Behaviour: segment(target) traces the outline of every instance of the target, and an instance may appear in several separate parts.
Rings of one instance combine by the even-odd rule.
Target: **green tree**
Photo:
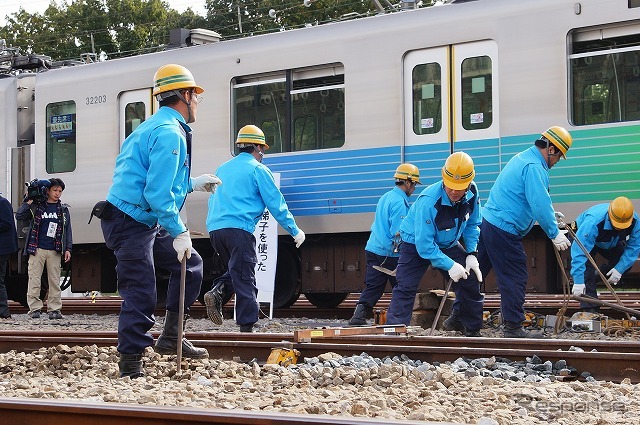
[[[161,49],[169,42],[170,30],[174,28],[204,28],[216,31],[227,39],[298,28],[310,25],[319,25],[340,20],[352,19],[381,13],[377,4],[384,5],[387,12],[395,11],[399,7],[386,0],[316,0],[309,7],[305,7],[302,0],[256,0],[240,1],[206,0],[206,16],[201,16],[189,9],[182,13],[175,11],[163,0],[74,0],[58,4],[53,0],[43,14],[26,12],[23,8],[7,17],[7,25],[0,29],[0,38],[6,39],[8,45],[20,48],[23,52],[48,55],[55,60],[78,59],[88,53],[97,58],[113,58],[138,54]]]
[[[33,47],[37,45],[42,35],[46,33],[48,26],[44,16],[38,13],[30,14],[21,7],[18,12],[6,17],[7,24],[0,29],[0,38],[5,39],[8,46],[20,47],[25,53],[33,53]]]
[[[22,9],[7,17],[7,25],[0,29],[0,37],[5,38],[8,45],[19,47],[24,53],[36,53],[51,56],[54,60],[71,59],[78,59],[85,54],[93,54],[97,57],[108,57],[112,58],[137,54],[160,49],[169,41],[170,29],[178,27],[192,28],[206,26],[206,20],[189,9],[182,14],[170,8],[168,4],[161,0],[73,0],[70,4],[64,3],[58,5],[53,1],[43,14],[36,13],[31,14]]]
[[[254,0],[244,1],[206,0],[205,7],[207,11],[208,28],[215,30],[226,38],[234,38],[303,27],[309,25],[316,25],[341,20],[369,16],[379,12],[372,0],[319,0],[313,3],[309,7],[305,7],[302,0],[266,0],[258,1]],[[270,10],[275,11],[275,18],[269,15]]]

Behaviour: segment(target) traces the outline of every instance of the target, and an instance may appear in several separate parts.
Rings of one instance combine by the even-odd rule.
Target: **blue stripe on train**
[[[265,157],[265,163],[274,173],[281,173],[281,189],[292,213],[298,216],[336,214],[373,213],[379,198],[393,186],[393,175],[400,162],[401,151],[399,145],[389,147],[302,153]],[[456,150],[463,150],[470,154],[474,160],[481,198],[485,198],[499,171],[497,138],[470,142],[462,142],[456,145]],[[449,143],[444,143],[405,147],[405,162],[410,162],[419,168],[422,187],[433,183],[441,179],[441,168],[449,154]]]

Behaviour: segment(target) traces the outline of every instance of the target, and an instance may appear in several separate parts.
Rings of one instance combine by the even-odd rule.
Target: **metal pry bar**
[[[612,294],[618,303],[621,307],[625,307],[621,300],[613,288],[599,268],[596,262],[582,243],[570,225],[567,225],[562,219],[558,219],[558,222],[561,223],[568,232],[574,239],[574,240],[582,250],[605,284],[605,285]],[[628,320],[630,317],[629,313],[625,312]]]

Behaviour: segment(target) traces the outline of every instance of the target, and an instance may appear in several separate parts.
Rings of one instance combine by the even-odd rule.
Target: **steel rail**
[[[587,351],[623,353],[640,353],[640,340],[591,340],[504,338],[441,336],[370,335],[353,335],[346,338],[324,338],[315,342],[334,344],[355,343],[361,344],[431,347],[461,347],[495,349],[537,349],[569,351],[574,347]],[[75,331],[71,333],[63,331],[40,331],[0,330],[0,352],[7,352],[11,350],[25,351],[62,344],[71,345],[87,345],[87,341],[92,342],[99,346],[112,346],[117,342],[116,332],[93,331]],[[248,340],[247,334],[239,332],[185,332],[185,336],[190,340],[205,344],[209,341],[243,342]],[[250,338],[251,342],[262,342],[269,343],[274,347],[282,346],[291,347],[304,347],[304,343],[294,343],[293,333],[252,333]],[[156,339],[160,332],[151,332]]]
[[[336,425],[379,425],[383,424],[396,425],[425,425],[444,424],[433,422],[401,421],[388,419],[360,418],[339,416],[285,413],[237,410],[209,409],[190,407],[173,407],[138,405],[115,403],[102,403],[62,400],[15,398],[0,398],[0,413],[3,423],[17,425],[41,423],[48,425],[129,425],[133,422],[137,425],[187,425],[206,424],[229,425],[317,425],[321,424]]]
[[[352,314],[358,299],[356,295],[351,295],[336,308],[318,308],[312,305],[308,300],[301,298],[291,308],[274,309],[274,318],[302,317],[323,319],[330,318],[349,319]],[[109,297],[105,296],[96,298],[93,302],[90,298],[63,298],[64,314],[93,314],[102,315],[119,313],[122,300],[118,297]],[[528,294],[523,308],[543,314],[555,315],[562,302],[562,294]],[[623,300],[626,307],[640,310],[640,293],[619,293],[618,296]],[[485,294],[484,310],[494,310],[500,308],[500,297],[496,294]],[[190,316],[194,318],[206,318],[206,307],[197,302],[190,307]],[[15,302],[9,302],[9,307],[12,314],[26,314],[28,309]],[[387,308],[390,301],[390,294],[385,294],[377,304],[376,308]],[[571,299],[567,309],[572,312],[580,310],[579,302]],[[604,301],[615,300],[611,294],[600,294],[600,299]],[[224,309],[225,316],[232,317],[232,307],[229,303]],[[608,306],[602,306],[601,313],[615,313]],[[161,317],[164,313],[164,308],[159,308],[155,313]]]
[[[206,348],[212,357],[229,360],[236,359],[247,362],[256,359],[260,362],[266,360],[273,348],[285,346],[299,350],[303,357],[315,357],[327,352],[333,352],[345,356],[356,355],[365,352],[374,357],[405,355],[412,359],[431,363],[453,361],[461,357],[470,358],[500,357],[516,361],[522,361],[534,355],[553,362],[565,360],[580,372],[589,371],[596,379],[619,382],[626,378],[635,383],[640,382],[640,343],[627,341],[616,341],[614,345],[606,341],[558,340],[533,340],[498,338],[411,337],[393,336],[334,339],[307,343],[296,343],[287,339],[279,340],[284,334],[251,334],[250,341],[232,333],[219,333],[212,335],[201,333],[192,333],[187,336],[195,345]],[[117,342],[116,334],[98,333],[91,335],[79,333],[52,335],[46,331],[34,336],[24,332],[16,335],[0,335],[0,351],[29,351],[65,344],[70,346],[81,345],[115,346]],[[574,344],[586,351],[567,351]],[[598,352],[588,351],[590,347]]]

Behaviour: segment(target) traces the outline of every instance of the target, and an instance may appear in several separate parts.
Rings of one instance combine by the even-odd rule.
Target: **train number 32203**
[[[107,101],[107,96],[105,95],[98,95],[96,96],[91,96],[86,98],[86,105],[100,104],[108,102]]]

